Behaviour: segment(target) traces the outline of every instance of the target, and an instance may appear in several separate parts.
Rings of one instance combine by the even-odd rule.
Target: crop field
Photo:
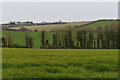
[[[104,28],[107,26],[112,25],[118,24],[118,20],[104,20],[106,21],[102,20],[104,21],[96,21],[98,22],[93,21],[89,21],[77,22],[73,22],[65,24],[58,24],[48,25],[44,25],[30,26],[24,26],[27,28],[34,31],[35,30],[42,31],[40,30],[49,31],[53,31],[65,29],[69,27],[79,26],[83,26],[78,29],[84,29],[88,28],[95,29],[99,27]],[[18,30],[20,27],[12,27],[9,29],[14,29]],[[96,23],[91,23],[94,22]]]
[[[38,49],[12,48],[2,48],[3,52],[2,53],[3,69],[2,76],[3,74],[3,78],[118,78],[118,50],[116,49]]]
[[[24,26],[27,28],[34,31],[35,30],[41,31],[42,30],[48,31],[59,30],[64,29],[71,26],[79,25],[79,26],[93,22],[94,21],[85,21],[83,22],[73,22],[65,24],[56,24],[48,25],[44,25],[30,26]],[[18,30],[20,27],[12,27],[9,29],[14,29]]]

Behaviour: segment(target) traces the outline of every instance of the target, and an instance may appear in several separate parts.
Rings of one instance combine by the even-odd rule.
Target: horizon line
[[[104,20],[110,20],[111,19],[116,20],[120,18],[100,18],[98,19],[86,20],[82,20],[70,21],[61,20],[49,21],[44,21],[44,20],[39,22],[37,21],[29,20],[19,21],[21,20],[11,21],[13,20],[6,22],[0,22],[0,24],[6,24],[10,22],[25,22],[30,21],[34,23],[49,22],[56,22],[60,21],[65,22],[78,22],[91,21]]]

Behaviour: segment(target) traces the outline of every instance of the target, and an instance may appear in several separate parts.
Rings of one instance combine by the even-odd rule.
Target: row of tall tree
[[[115,49],[119,48],[120,42],[119,43],[120,39],[120,36],[118,35],[118,31],[117,31],[113,29],[107,28],[104,30],[103,31],[100,27],[97,31],[85,31],[87,30],[75,31],[69,30],[62,32],[54,32],[53,37],[53,42],[50,46],[50,44],[48,44],[48,40],[46,39],[45,34],[47,37],[46,32],[42,32],[42,38],[41,36],[42,41],[41,39],[42,43],[42,48],[76,48],[80,49],[78,48],[83,49],[98,49],[96,48],[100,49],[98,48],[105,49]]]

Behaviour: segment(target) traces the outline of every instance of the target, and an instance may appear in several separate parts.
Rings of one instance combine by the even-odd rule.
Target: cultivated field
[[[86,24],[88,24],[94,21],[85,21],[83,22],[73,22],[65,24],[56,24],[48,25],[44,25],[30,26],[24,26],[27,28],[34,31],[34,30],[43,31],[41,30],[50,31],[59,30],[67,28],[71,26],[76,26],[76,25],[80,26]],[[14,29],[18,30],[20,27],[12,27],[9,29]]]
[[[21,49],[13,48],[3,48],[2,58],[3,62],[3,78],[118,78],[118,50],[116,49],[25,49],[19,48]]]
[[[42,31],[40,30],[48,31],[52,31],[61,30],[71,27],[79,26],[79,29],[83,29],[90,28],[95,29],[99,27],[102,27],[103,28],[110,25],[118,24],[118,20],[105,20],[101,21],[89,21],[77,22],[73,22],[65,24],[58,24],[48,25],[44,25],[30,26],[24,26],[27,28],[33,31],[35,30]],[[18,30],[20,27],[12,27],[9,29],[14,29]]]

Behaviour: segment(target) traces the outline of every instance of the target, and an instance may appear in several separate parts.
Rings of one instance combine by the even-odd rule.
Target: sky
[[[2,2],[119,2],[119,0],[0,0]]]
[[[28,21],[39,22],[46,21],[48,22],[61,20],[62,21],[68,21],[72,22],[85,21],[91,20],[106,19],[117,19],[118,17],[118,3],[116,2],[2,2],[2,23],[6,23],[10,21]]]

